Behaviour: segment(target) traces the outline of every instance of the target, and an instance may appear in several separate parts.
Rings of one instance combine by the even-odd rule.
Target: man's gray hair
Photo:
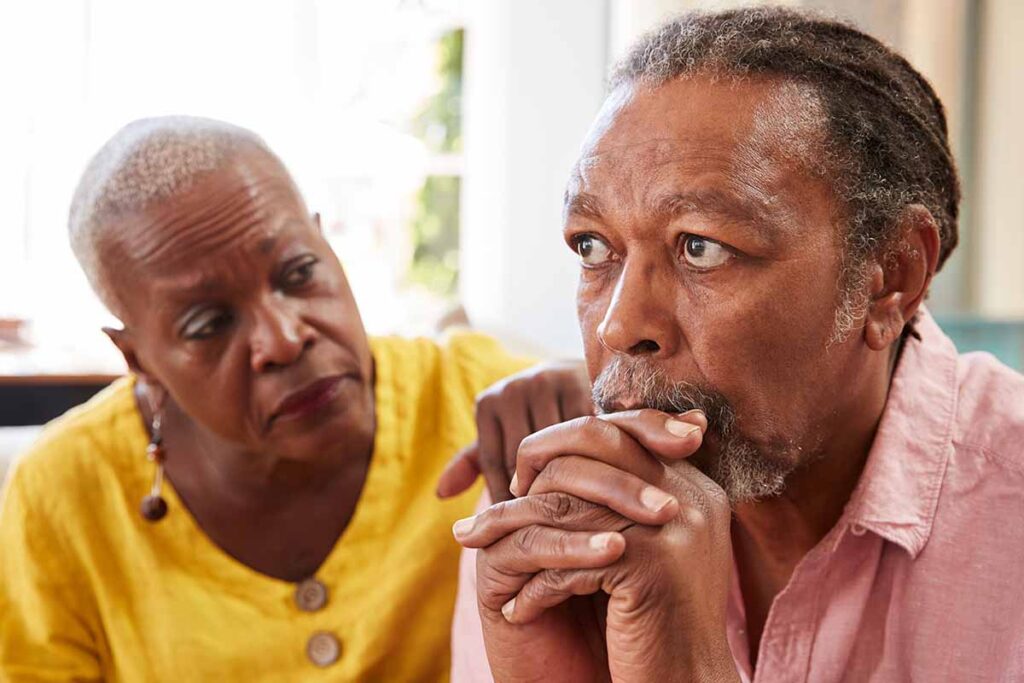
[[[250,131],[228,123],[207,118],[183,116],[166,116],[136,120],[123,127],[101,147],[86,167],[73,196],[68,224],[71,246],[89,281],[101,299],[115,315],[121,315],[120,304],[114,292],[108,291],[100,261],[100,245],[111,235],[117,217],[141,211],[188,191],[204,176],[221,168],[242,150],[253,148],[274,156],[262,139]]]

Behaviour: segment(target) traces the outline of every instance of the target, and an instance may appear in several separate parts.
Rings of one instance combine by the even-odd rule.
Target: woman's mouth
[[[283,399],[272,413],[271,424],[280,421],[302,418],[318,412],[330,404],[339,395],[342,382],[350,377],[347,375],[337,375],[316,381],[297,391],[290,394]]]

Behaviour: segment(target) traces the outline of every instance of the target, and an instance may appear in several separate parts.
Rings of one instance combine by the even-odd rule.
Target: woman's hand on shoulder
[[[492,501],[499,502],[511,498],[509,487],[516,465],[516,456],[520,443],[529,435],[549,426],[593,413],[589,379],[582,361],[541,364],[505,378],[483,391],[476,399],[477,440],[457,453],[447,465],[439,480],[436,494],[443,499],[466,491],[483,473]]]

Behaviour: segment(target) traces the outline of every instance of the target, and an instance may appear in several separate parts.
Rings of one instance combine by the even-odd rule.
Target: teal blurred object
[[[1005,364],[1019,371],[1024,371],[1024,321],[1005,321],[986,319],[974,316],[956,315],[935,315],[936,319],[940,326],[953,341],[961,354],[971,351],[988,351],[998,358]]]

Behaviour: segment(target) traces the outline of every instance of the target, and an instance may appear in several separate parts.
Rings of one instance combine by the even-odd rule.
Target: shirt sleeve
[[[63,539],[46,517],[37,511],[19,466],[15,466],[0,502],[0,680],[12,683],[36,683],[66,681],[101,681],[102,674],[93,633],[80,606],[84,593],[74,577],[75,568],[62,556]]]

